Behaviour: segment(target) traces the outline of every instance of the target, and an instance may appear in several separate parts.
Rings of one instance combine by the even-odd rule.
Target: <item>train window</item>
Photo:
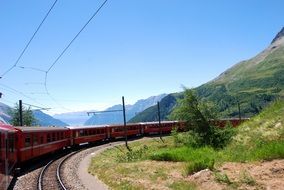
[[[49,133],[47,135],[47,142],[51,142],[51,137]]]
[[[55,141],[56,140],[55,133],[52,133],[52,141]]]
[[[80,132],[79,136],[83,136],[84,132],[83,130],[78,131]]]
[[[12,134],[10,135],[9,136],[9,150],[10,152],[14,152],[14,135]]]
[[[38,144],[38,136],[35,134],[33,137],[33,144],[36,145]]]
[[[25,139],[25,147],[26,147],[30,146],[31,142],[30,136],[28,134]]]
[[[60,136],[61,134],[61,139],[64,139],[64,135],[62,131],[61,133]]]
[[[44,138],[41,134],[40,139],[40,144],[43,144]]]

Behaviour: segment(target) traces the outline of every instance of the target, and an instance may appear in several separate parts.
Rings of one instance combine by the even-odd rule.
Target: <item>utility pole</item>
[[[125,145],[129,151],[131,151],[130,147],[128,145],[127,131],[129,131],[127,129],[126,120],[125,105],[124,96],[122,96],[122,100],[123,110],[123,117],[124,125],[125,139]]]
[[[19,121],[19,125],[22,126],[23,126],[23,121],[22,108],[22,100],[19,100],[19,118],[20,116]]]
[[[164,140],[162,138],[162,134],[161,123],[160,110],[160,102],[159,101],[157,102],[158,114],[159,128],[159,133],[161,141],[164,142]]]

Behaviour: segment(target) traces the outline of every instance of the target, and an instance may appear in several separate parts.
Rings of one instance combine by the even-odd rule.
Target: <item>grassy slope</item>
[[[127,153],[125,146],[119,146],[114,149],[110,149],[92,159],[91,166],[88,168],[90,173],[98,175],[98,177],[113,189],[147,189],[151,188],[158,189],[194,189],[195,185],[188,182],[187,174],[205,167],[211,167],[211,161],[215,159],[215,165],[228,161],[244,162],[262,160],[268,160],[278,158],[284,158],[284,101],[278,101],[269,106],[259,115],[254,117],[249,121],[244,123],[238,127],[238,135],[233,139],[232,143],[222,150],[217,151],[209,147],[198,148],[194,148],[182,146],[176,147],[173,137],[164,138],[165,144],[158,140],[145,140],[134,143],[130,145],[133,149],[132,153]]]
[[[241,104],[242,117],[250,117],[260,112],[263,108],[277,97],[284,97],[284,37],[281,39],[275,42],[262,52],[253,58],[249,60],[241,62],[226,71],[214,80],[207,83],[196,88],[198,96],[202,99],[212,101],[217,104],[220,110],[221,117],[235,117],[238,115],[238,111],[236,101],[239,100]],[[162,115],[161,119],[167,119],[167,117],[176,104],[177,100],[175,99],[178,97],[172,94],[161,100],[161,105],[165,110],[162,111],[167,114]],[[151,121],[155,120],[156,111],[156,107],[151,107],[134,117],[130,122]],[[183,96],[179,93],[179,97]]]
[[[220,108],[221,114],[223,116],[236,116],[237,112],[236,99],[240,99],[243,116],[250,117],[255,114],[256,114],[271,101],[278,97],[283,97],[284,87],[284,47],[280,46],[279,48],[268,51],[266,57],[260,61],[259,58],[261,54],[250,60],[242,62],[227,71],[217,79],[201,86],[197,88],[198,95],[204,99],[215,102]]]

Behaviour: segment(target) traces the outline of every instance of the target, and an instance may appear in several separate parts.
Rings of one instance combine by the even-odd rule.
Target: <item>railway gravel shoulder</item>
[[[109,143],[104,145],[98,146],[82,151],[68,159],[68,161],[64,163],[62,169],[63,167],[62,175],[63,181],[66,185],[67,190],[86,190],[91,189],[93,190],[95,186],[97,190],[103,190],[108,189],[106,185],[99,180],[93,176],[89,174],[87,170],[92,156],[93,156],[94,151],[96,153],[102,151],[107,148],[111,147],[114,145],[122,144],[124,142],[116,142],[112,143]]]
[[[42,169],[43,168],[39,168],[37,169],[32,171],[27,173],[27,174],[21,176],[17,178],[17,180],[13,188],[15,190],[33,190],[37,189],[37,187],[38,177]]]

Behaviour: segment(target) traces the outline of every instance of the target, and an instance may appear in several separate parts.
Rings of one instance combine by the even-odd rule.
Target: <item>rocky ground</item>
[[[226,189],[246,189],[250,190],[257,189],[276,190],[280,190],[284,189],[284,159],[278,160],[260,162],[252,163],[226,163],[224,164],[214,172],[207,170],[203,170],[190,176],[189,176],[188,180],[195,183],[199,189],[213,189],[217,190]]]

